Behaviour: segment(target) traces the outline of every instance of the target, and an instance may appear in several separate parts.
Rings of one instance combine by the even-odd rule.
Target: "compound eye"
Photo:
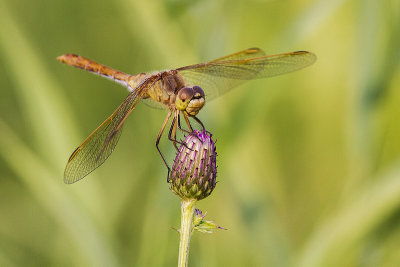
[[[202,98],[204,98],[205,95],[203,90],[198,86],[193,86],[194,95],[193,97],[197,99]]]
[[[193,98],[194,92],[195,91],[191,88],[189,87],[182,87],[178,94],[178,98],[183,102],[189,101],[189,100]]]

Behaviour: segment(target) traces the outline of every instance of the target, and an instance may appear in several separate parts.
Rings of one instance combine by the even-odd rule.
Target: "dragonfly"
[[[168,112],[159,132],[155,143],[157,149],[169,171],[169,167],[159,148],[159,143],[168,122],[172,119],[171,125],[169,130],[168,139],[172,141],[175,147],[177,143],[181,144],[176,138],[177,128],[188,133],[194,131],[189,120],[194,119],[204,130],[204,125],[196,116],[203,107],[207,101],[214,99],[249,80],[275,76],[299,70],[313,64],[316,60],[315,54],[305,51],[299,51],[274,55],[266,55],[260,48],[251,48],[203,63],[191,65],[174,69],[131,75],[96,62],[75,54],[63,54],[56,59],[68,65],[94,73],[117,82],[126,87],[131,91],[114,112],[77,147],[69,158],[64,173],[64,182],[68,184],[74,183],[80,180],[104,163],[116,146],[127,118],[141,100],[153,105],[166,108]],[[187,124],[188,131],[181,127],[181,115]]]

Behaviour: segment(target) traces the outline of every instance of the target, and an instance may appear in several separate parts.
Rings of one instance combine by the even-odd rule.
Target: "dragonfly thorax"
[[[203,90],[198,86],[194,86],[192,87],[184,87],[179,90],[177,94],[177,96],[175,100],[175,105],[177,109],[185,112],[190,116],[195,116],[201,109],[204,106],[205,102],[205,95]]]

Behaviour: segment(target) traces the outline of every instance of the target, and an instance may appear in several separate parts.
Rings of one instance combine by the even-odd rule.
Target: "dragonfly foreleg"
[[[186,113],[182,113],[184,114],[184,118],[186,122],[186,124],[187,124],[190,131],[191,132],[193,132],[193,129],[191,125],[187,114]]]
[[[176,110],[174,116],[170,129],[168,137],[170,141],[172,141],[177,151],[179,150],[177,146],[176,147],[176,143],[183,145],[187,148],[188,148],[185,142],[178,141],[176,138],[176,135],[177,125],[181,124],[179,122],[179,110]]]
[[[188,115],[185,113],[183,113],[184,115],[185,120],[188,126],[192,132],[193,134],[193,129],[190,123]],[[197,117],[193,116],[191,117],[194,118],[196,121],[197,122],[202,126],[204,132],[205,130],[205,128],[203,124]],[[197,138],[201,141],[199,142],[202,142],[199,138]],[[198,136],[196,135],[195,135],[196,137]]]
[[[201,126],[204,132],[205,130],[206,132],[205,127],[201,121],[201,120],[196,117],[196,116],[193,116],[194,120],[201,125]]]

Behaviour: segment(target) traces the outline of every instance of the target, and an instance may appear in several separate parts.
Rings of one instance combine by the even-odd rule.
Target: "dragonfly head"
[[[203,90],[198,86],[195,86],[191,87],[184,87],[180,89],[178,93],[175,101],[175,105],[178,110],[184,111],[190,116],[195,116],[205,104],[205,95]]]

